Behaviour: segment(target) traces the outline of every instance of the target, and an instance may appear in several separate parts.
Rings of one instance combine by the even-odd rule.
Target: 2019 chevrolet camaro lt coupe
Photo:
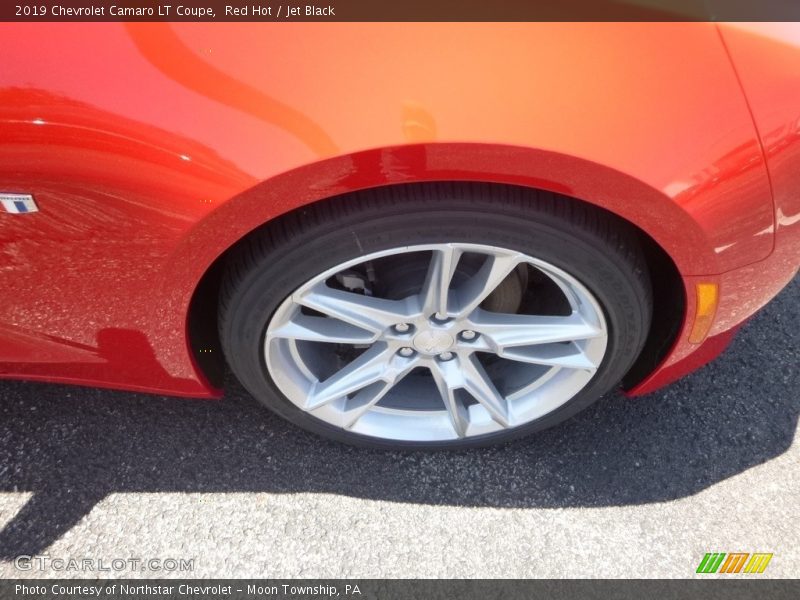
[[[790,24],[632,23],[356,23],[19,23],[3,25],[0,80],[0,372],[3,377],[89,385],[193,397],[219,397],[226,367],[263,404],[301,427],[344,442],[384,447],[464,447],[508,440],[559,423],[618,385],[632,396],[651,392],[711,360],[726,346],[736,329],[785,285],[797,271],[800,241],[800,25]]]

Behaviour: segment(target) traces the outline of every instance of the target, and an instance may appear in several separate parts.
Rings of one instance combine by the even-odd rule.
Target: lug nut
[[[453,358],[453,354],[451,352],[447,351],[438,355],[438,358],[443,361],[448,361],[452,359]]]
[[[399,323],[394,326],[394,330],[399,333],[404,333],[409,331],[410,327],[410,325],[406,323]]]
[[[408,347],[403,347],[399,349],[399,354],[404,357],[409,357],[413,355],[414,354],[414,350],[412,348]]]
[[[433,318],[439,321],[446,321],[448,318],[447,314],[436,312]]]
[[[461,335],[462,339],[469,341],[475,339],[477,336],[476,332],[471,330],[466,330],[461,332]]]

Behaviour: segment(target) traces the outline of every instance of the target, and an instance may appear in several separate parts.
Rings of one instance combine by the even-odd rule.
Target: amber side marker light
[[[718,285],[715,283],[697,283],[696,287],[697,307],[693,325],[688,340],[690,343],[697,344],[701,343],[707,336],[713,323],[718,303],[719,295]]]

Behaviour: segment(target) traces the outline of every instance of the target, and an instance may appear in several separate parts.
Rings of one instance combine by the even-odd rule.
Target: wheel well
[[[637,231],[653,288],[653,311],[651,327],[640,355],[623,379],[623,387],[632,388],[654,370],[672,346],[679,331],[684,316],[686,303],[683,283],[677,268],[671,258],[647,233],[628,221],[602,208],[563,194],[553,194],[557,198],[570,202],[580,203],[592,210],[603,212]],[[206,271],[197,286],[190,302],[187,323],[190,347],[196,362],[204,374],[213,385],[221,387],[225,376],[226,366],[222,351],[217,327],[218,299],[222,277],[228,257],[246,240],[276,222],[271,221],[252,231],[218,257]],[[336,196],[299,208],[276,218],[277,222],[298,211],[305,211],[342,197]],[[488,187],[520,187],[494,183],[460,182],[460,185]],[[391,187],[407,185],[436,187],[437,183],[397,184]]]

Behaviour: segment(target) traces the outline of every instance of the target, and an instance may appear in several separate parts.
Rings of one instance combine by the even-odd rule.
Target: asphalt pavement
[[[306,434],[262,409],[232,380],[223,401],[200,401],[37,383],[0,381],[0,577],[574,577],[691,577],[706,552],[773,552],[773,557],[762,577],[796,577],[800,566],[800,445],[796,440],[800,402],[800,278],[743,328],[727,352],[711,365],[656,393],[634,400],[614,392],[565,424],[509,446],[454,453],[398,453],[350,448]]]

